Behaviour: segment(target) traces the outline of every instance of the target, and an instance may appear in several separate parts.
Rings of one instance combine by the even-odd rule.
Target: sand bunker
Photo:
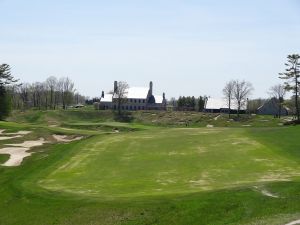
[[[32,132],[33,131],[20,131],[12,133],[2,133],[6,130],[1,130],[0,133],[2,135],[26,135]]]
[[[6,166],[19,166],[22,162],[24,158],[31,155],[31,153],[28,153],[29,148],[11,147],[6,148],[0,149],[0,154],[9,154],[10,156],[10,158],[3,164],[1,165]]]
[[[6,130],[0,130],[0,141],[3,140],[8,140],[22,137],[27,134],[31,133],[31,131],[20,131],[13,133],[2,133]],[[14,135],[15,136],[10,136],[10,135]]]
[[[300,220],[296,220],[296,221],[291,222],[287,224],[284,225],[296,225],[300,224]]]
[[[66,143],[74,141],[81,140],[83,137],[82,136],[73,138],[74,139],[69,139],[68,136],[64,135],[53,135],[53,137],[56,141],[60,142],[64,142]]]
[[[39,140],[35,141],[24,141],[23,143],[17,144],[6,144],[6,146],[20,147],[29,148],[30,148],[43,145],[45,143],[47,143],[44,138],[40,138]]]
[[[44,143],[48,143],[42,138],[38,139],[40,140],[34,141],[26,141],[22,143],[18,144],[5,144],[8,146],[13,146],[0,149],[0,154],[9,154],[10,156],[10,158],[3,164],[1,165],[6,166],[19,166],[22,162],[24,158],[29,156],[33,153],[31,152],[27,152],[31,149],[30,148],[43,145]]]
[[[0,141],[3,140],[16,139],[14,138],[24,137],[21,135],[18,135],[14,136],[9,136],[1,137],[0,135]]]

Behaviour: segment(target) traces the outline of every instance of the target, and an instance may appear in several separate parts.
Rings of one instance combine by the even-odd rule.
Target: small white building
[[[166,110],[166,103],[165,94],[161,95],[155,95],[153,92],[153,82],[150,82],[149,87],[131,87],[126,90],[126,98],[125,102],[121,106],[121,110]],[[117,98],[116,93],[105,93],[102,90],[102,95],[100,99],[100,103],[95,107],[103,110],[112,109],[116,110],[118,108],[117,103]],[[115,81],[113,90],[117,90],[117,81]]]

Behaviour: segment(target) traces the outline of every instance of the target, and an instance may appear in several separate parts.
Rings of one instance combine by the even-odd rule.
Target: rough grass
[[[143,115],[143,121],[139,124],[136,113],[134,123],[115,123],[110,115],[101,112],[75,111],[68,112],[58,111],[36,113],[31,111],[20,115],[14,115],[11,119],[22,123],[0,122],[0,129],[6,129],[10,131],[33,130],[31,134],[24,136],[24,140],[41,136],[47,138],[54,133],[84,135],[89,137],[81,141],[66,144],[46,145],[40,148],[19,167],[13,168],[0,167],[0,224],[44,224],[62,224],[66,225],[77,224],[126,224],[130,225],[157,224],[211,224],[215,225],[234,224],[268,224],[281,225],[300,218],[300,182],[299,177],[300,145],[299,141],[300,127],[277,127],[278,119],[253,117],[252,127],[241,127],[250,122],[249,118],[239,122],[232,122],[237,128],[225,128],[226,115],[217,120],[220,128],[169,128],[165,126],[186,126],[176,123],[175,114],[170,124],[164,120],[169,115],[162,113]],[[264,195],[266,191],[280,197],[276,198]],[[152,122],[152,117],[159,118],[161,122]],[[120,133],[110,132],[114,128],[119,128]],[[198,127],[200,123],[192,122],[190,126]],[[60,127],[61,123],[66,123],[72,127]],[[0,142],[0,147],[13,141]],[[214,115],[206,115],[214,122]],[[90,126],[95,123],[99,123],[96,128]],[[197,114],[194,118],[205,115]],[[206,117],[203,127],[208,122]]]
[[[218,127],[241,127],[245,126],[249,127],[274,127],[281,126],[285,122],[285,118],[277,119],[272,116],[250,115],[241,115],[240,119],[236,119],[236,115],[232,115],[229,119],[227,114],[223,114],[216,119],[219,114],[215,114],[196,112],[179,112],[173,111],[169,112],[165,111],[136,111],[126,113],[126,117],[130,120],[130,124],[153,126],[174,127],[205,127],[209,124]],[[74,126],[78,123],[99,123],[97,124],[106,123],[115,123],[116,119],[115,113],[108,111],[98,111],[89,108],[84,109],[37,111],[31,110],[24,112],[15,111],[8,120],[21,123],[40,124],[46,124],[50,126]],[[93,128],[101,129],[106,126],[98,126],[94,124]]]

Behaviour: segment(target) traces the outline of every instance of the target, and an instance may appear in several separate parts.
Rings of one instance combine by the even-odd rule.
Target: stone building
[[[125,101],[121,106],[121,110],[166,110],[166,103],[165,93],[162,95],[154,95],[153,88],[153,82],[150,82],[149,87],[131,87],[127,89],[126,97]],[[100,109],[104,110],[111,109],[116,110],[118,106],[117,103],[117,98],[116,94],[117,86],[117,80],[114,83],[114,93],[105,93],[103,90],[99,103],[95,105],[96,109]]]

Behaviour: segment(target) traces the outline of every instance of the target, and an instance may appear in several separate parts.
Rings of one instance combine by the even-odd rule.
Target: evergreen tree
[[[13,83],[17,82],[17,80],[15,80],[11,74],[10,70],[10,66],[6,64],[1,64],[3,65],[0,65],[0,106],[0,120],[2,120],[9,115],[10,109],[11,111],[11,106],[10,101],[9,94],[7,90],[7,86]]]
[[[297,120],[300,120],[299,104],[299,100],[298,95],[299,95],[300,75],[300,63],[299,58],[300,60],[300,55],[297,54],[287,55],[287,63],[285,64],[287,68],[286,68],[285,72],[279,74],[281,79],[283,79],[288,80],[285,82],[285,86],[286,90],[291,91],[293,91],[295,95],[295,106],[296,110]]]

